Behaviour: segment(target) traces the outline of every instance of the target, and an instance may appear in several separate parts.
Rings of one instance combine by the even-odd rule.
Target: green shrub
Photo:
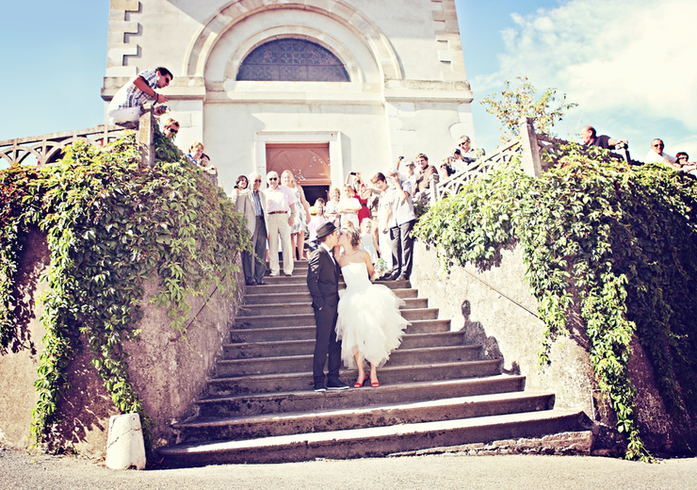
[[[549,363],[548,350],[557,336],[568,334],[567,321],[574,306],[580,311],[590,346],[589,352],[599,385],[617,416],[617,430],[627,436],[627,459],[650,459],[639,434],[634,401],[636,391],[629,377],[630,342],[634,334],[649,355],[667,411],[679,422],[686,422],[684,410],[693,416],[697,413],[697,302],[690,300],[697,278],[697,187],[693,178],[661,165],[631,166],[615,159],[604,151],[571,144],[562,148],[558,166],[535,180],[523,173],[517,160],[499,168],[486,177],[468,184],[459,195],[435,204],[416,226],[417,236],[435,246],[445,268],[472,262],[486,268],[502,245],[519,242],[526,266],[526,278],[537,301],[539,315],[546,327],[540,355],[540,363]]]

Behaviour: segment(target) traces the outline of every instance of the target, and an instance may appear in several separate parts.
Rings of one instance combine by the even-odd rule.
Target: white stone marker
[[[136,413],[129,414],[115,415],[110,418],[107,448],[106,467],[121,470],[133,467],[140,470],[145,468],[146,460],[142,430],[139,415]]]

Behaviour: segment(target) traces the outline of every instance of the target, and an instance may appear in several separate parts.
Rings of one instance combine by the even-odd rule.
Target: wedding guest
[[[697,175],[697,164],[694,162],[689,162],[689,155],[684,152],[678,152],[676,155],[676,164],[680,166],[680,171],[687,173],[691,175]]]
[[[390,231],[390,247],[392,254],[392,273],[390,278],[394,280],[410,280],[413,264],[413,249],[414,239],[412,231],[416,221],[415,213],[411,194],[412,189],[408,181],[401,181],[399,177],[399,171],[395,168],[390,170],[388,177],[389,187],[388,197],[392,219]]]
[[[337,310],[336,332],[337,340],[341,341],[341,357],[346,367],[359,370],[354,388],[361,388],[368,378],[365,373],[364,362],[370,362],[370,387],[380,387],[376,369],[386,363],[391,353],[400,345],[404,330],[410,323],[401,316],[399,308],[405,303],[384,285],[372,284],[370,279],[375,274],[369,253],[359,249],[360,239],[358,231],[350,228],[342,228],[337,244],[345,251],[339,255],[335,247],[335,257],[341,269],[346,286],[341,292]]]
[[[267,201],[269,244],[270,277],[280,275],[279,252],[279,240],[281,241],[284,271],[284,275],[291,276],[294,268],[293,251],[291,240],[290,231],[294,221],[296,213],[295,209],[296,205],[295,194],[285,186],[279,184],[279,178],[277,172],[271,170],[267,175],[268,187],[265,192]]]
[[[324,200],[320,198],[316,200],[316,201],[314,206],[310,207],[310,212],[311,218],[308,227],[308,246],[310,251],[314,251],[318,246],[317,239],[317,229],[323,225],[327,221],[323,215],[324,205],[323,207]]]
[[[204,151],[204,147],[202,143],[198,141],[194,141],[189,147],[189,151],[186,156],[190,163],[197,166],[200,165],[201,156],[203,155]]]
[[[668,154],[663,152],[665,145],[661,139],[654,139],[651,144],[651,148],[645,158],[645,163],[663,163],[675,168],[676,158]]]
[[[291,240],[294,252],[294,258],[301,260],[305,260],[304,249],[304,244],[307,227],[307,223],[310,219],[309,206],[302,188],[296,181],[293,173],[289,170],[285,170],[281,176],[281,180],[282,184],[290,189],[294,193],[296,200],[296,217],[293,225],[291,228]]]
[[[362,206],[359,201],[355,197],[355,190],[349,185],[344,185],[341,200],[339,201],[338,208],[341,215],[341,227],[345,227],[347,222],[351,222],[355,230],[359,227],[358,213]]]
[[[167,97],[155,91],[156,88],[164,88],[168,86],[173,78],[172,74],[167,68],[159,67],[154,70],[143,70],[136,77],[125,84],[116,94],[111,101],[106,114],[109,124],[118,124],[132,129],[136,127],[142,112],[144,104],[151,101],[153,104],[164,103],[168,101]],[[156,115],[161,115],[164,111],[159,106],[156,110]]]
[[[331,221],[338,227],[340,220],[339,204],[341,195],[339,188],[333,187],[329,192],[329,201],[327,201],[325,208],[325,216],[328,221]]]
[[[163,127],[164,129],[164,133],[165,137],[171,141],[175,141],[174,140],[180,128],[179,122],[169,117],[165,122]]]
[[[413,188],[416,186],[417,175],[415,171],[416,164],[411,160],[405,160],[401,156],[397,167],[400,171],[400,179],[404,180],[409,181]]]
[[[387,269],[383,277],[387,277],[391,276],[393,266],[391,250],[390,230],[392,217],[392,209],[390,203],[390,197],[387,192],[388,188],[387,179],[383,173],[378,172],[370,178],[373,190],[378,196],[378,201],[377,214],[378,224],[377,228],[378,232],[378,242],[381,258],[385,261]]]
[[[360,235],[361,249],[365,251],[370,255],[371,261],[375,265],[377,262],[379,257],[378,250],[378,246],[373,233],[372,234],[373,223],[372,219],[365,219],[360,226]]]
[[[596,136],[596,130],[591,126],[582,127],[581,134],[583,144],[590,146],[594,146],[606,149],[614,149],[617,145],[622,144],[627,145],[629,142],[625,139],[613,139],[606,135]]]
[[[236,198],[236,211],[242,214],[246,219],[246,226],[250,233],[253,251],[243,251],[242,262],[246,285],[264,285],[263,278],[266,268],[264,259],[266,251],[267,229],[266,196],[260,188],[262,181],[261,175],[257,173],[251,173],[248,180],[252,182],[250,191],[242,188]],[[238,178],[238,185],[241,179]]]
[[[243,191],[249,187],[249,181],[245,175],[240,175],[236,181],[235,187],[232,192],[230,198],[234,204],[237,201],[239,194]]]
[[[360,172],[351,172],[347,177],[347,185],[350,185],[354,190],[354,198],[358,200],[361,206],[357,214],[359,225],[363,222],[363,220],[370,217],[371,213],[368,204],[368,200],[371,195],[371,191],[364,183]]]
[[[210,158],[207,154],[203,153],[200,159],[199,166],[205,170],[205,174],[204,174],[207,178],[212,184],[217,186],[217,182],[218,172],[216,167],[210,165]],[[234,199],[233,202],[234,205]]]
[[[428,163],[428,158],[424,153],[419,153],[416,158],[416,163],[419,169],[416,181],[416,186],[413,190],[414,194],[413,197],[424,202],[428,202],[428,196],[425,191],[430,188],[430,182],[434,174],[438,177],[438,173],[434,166]]]

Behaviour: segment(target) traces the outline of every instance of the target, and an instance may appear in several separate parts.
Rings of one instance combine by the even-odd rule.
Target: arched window
[[[348,74],[342,63],[336,56],[326,49],[312,42],[298,39],[287,38],[268,42],[254,49],[242,62],[237,77],[237,81],[313,81],[346,82],[350,81]]]

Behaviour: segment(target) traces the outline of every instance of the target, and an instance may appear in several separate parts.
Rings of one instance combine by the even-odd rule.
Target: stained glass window
[[[240,67],[237,78],[238,81],[314,81],[345,82],[350,81],[348,74],[342,62],[331,52],[315,43],[305,40],[287,38],[271,41],[256,48],[245,58]]]

